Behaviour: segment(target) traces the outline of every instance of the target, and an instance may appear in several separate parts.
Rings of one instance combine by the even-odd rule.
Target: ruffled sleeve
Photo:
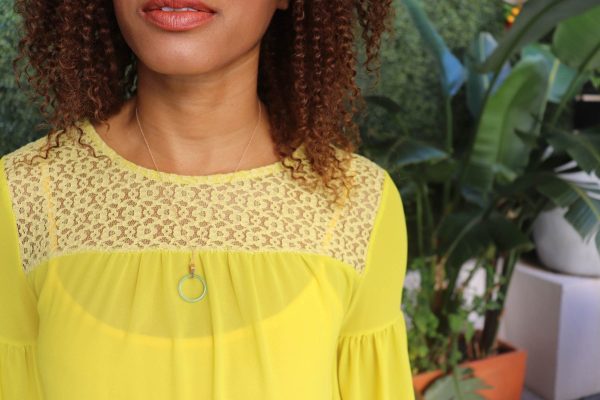
[[[38,322],[35,297],[27,281],[22,267],[17,230],[10,198],[4,165],[4,159],[0,157],[0,400],[36,400],[41,398],[41,394],[36,362],[36,341]]]
[[[369,241],[365,268],[360,278],[360,282],[352,297],[338,340],[337,359],[339,392],[342,400],[415,400],[411,370],[408,356],[406,327],[401,305],[403,283],[406,271],[407,255],[407,236],[405,218],[400,193],[386,170],[379,206]]]

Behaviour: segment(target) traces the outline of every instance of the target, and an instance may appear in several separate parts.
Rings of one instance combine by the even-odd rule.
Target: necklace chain
[[[180,279],[178,289],[181,298],[189,302],[196,302],[204,298],[207,290],[206,281],[200,276],[195,274],[195,266],[193,262],[194,256],[194,249],[192,248],[191,258],[189,265],[189,275],[185,275]],[[201,296],[196,298],[190,298],[183,294],[182,284],[189,279],[196,279],[202,282],[204,290]],[[259,125],[261,118],[262,107],[259,100],[259,111],[257,123],[249,139],[233,173],[237,172],[242,161]],[[135,110],[137,123],[150,156],[157,172],[160,173],[154,157],[147,140],[142,128],[139,117],[138,109],[136,104]],[[158,177],[162,180],[162,175]]]
[[[262,109],[260,101],[259,104],[259,114],[257,122],[252,134],[246,145],[245,149],[240,158],[234,171],[234,173],[238,171],[239,167],[254,136],[260,123]],[[158,168],[154,157],[147,140],[142,128],[139,118],[138,109],[136,105],[135,110],[137,123],[153,163],[155,168],[157,172],[160,172]]]

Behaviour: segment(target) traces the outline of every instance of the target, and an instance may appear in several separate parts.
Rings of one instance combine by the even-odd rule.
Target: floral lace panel
[[[29,160],[46,139],[41,138],[5,155],[4,162],[17,224],[23,268],[28,272],[51,257],[82,251],[116,251],[121,250],[210,248],[255,251],[275,250],[305,252],[328,255],[354,267],[359,274],[363,272],[368,242],[381,196],[385,171],[372,161],[358,154],[353,154],[351,171],[359,183],[344,207],[331,209],[322,193],[309,191],[293,179],[286,170],[278,169],[268,173],[227,182],[184,184],[151,179],[114,161],[95,157],[72,138],[65,140],[63,135],[60,148],[51,149],[47,162],[36,158],[32,166],[17,161]]]

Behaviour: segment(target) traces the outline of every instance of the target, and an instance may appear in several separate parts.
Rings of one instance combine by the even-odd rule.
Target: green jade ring
[[[207,292],[207,286],[205,280],[201,276],[194,273],[195,269],[195,265],[191,261],[189,267],[190,272],[182,277],[179,281],[178,287],[178,291],[181,298],[186,301],[192,303],[198,302],[204,298]],[[203,290],[202,294],[198,297],[191,298],[187,296],[183,292],[183,285],[186,281],[191,279],[196,279],[200,281],[203,286]]]

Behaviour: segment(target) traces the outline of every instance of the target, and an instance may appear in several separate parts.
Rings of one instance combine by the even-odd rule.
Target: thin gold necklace
[[[195,266],[193,262],[195,252],[192,246],[189,267],[189,274],[184,275],[179,281],[178,290],[180,297],[184,300],[191,303],[197,302],[203,299],[207,293],[207,285],[205,280],[201,275],[195,274]],[[197,279],[203,284],[203,291],[200,296],[191,298],[187,296],[183,293],[183,284],[190,279]],[[155,161],[154,157],[144,133],[139,118],[138,109],[136,104],[135,110],[137,123],[155,168],[159,177],[162,181],[162,177]],[[257,122],[252,134],[248,141],[240,159],[232,175],[237,171],[256,132],[260,122],[262,109],[260,101],[259,102],[259,113]]]

